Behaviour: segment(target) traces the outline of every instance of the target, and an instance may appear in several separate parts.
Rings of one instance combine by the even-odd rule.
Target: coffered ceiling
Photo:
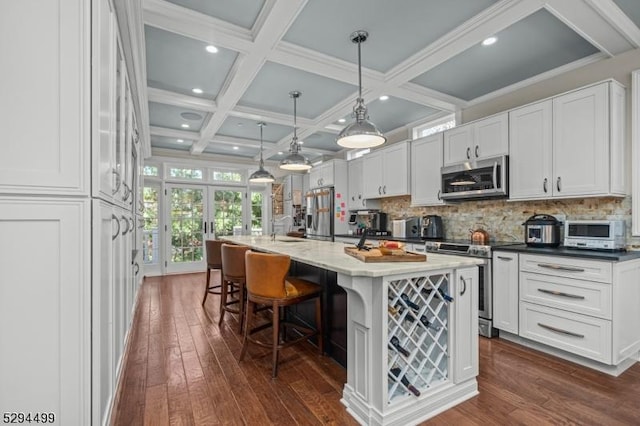
[[[362,45],[363,95],[372,121],[388,136],[546,78],[640,47],[640,1],[636,0],[220,0],[143,0],[145,29],[147,90],[152,151],[158,155],[213,155],[221,161],[255,162],[259,155],[259,121],[268,122],[264,130],[265,160],[276,162],[287,154],[293,130],[293,104],[288,92],[295,90],[302,92],[297,109],[298,138],[303,141],[302,152],[312,161],[341,153],[335,138],[344,125],[339,119],[349,120],[358,92],[357,47],[348,37],[354,30],[368,30],[370,38]],[[491,36],[498,38],[494,44],[485,47],[481,42]],[[216,46],[216,53],[207,52],[207,46]]]

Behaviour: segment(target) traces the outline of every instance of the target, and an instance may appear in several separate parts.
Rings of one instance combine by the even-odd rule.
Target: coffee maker
[[[440,216],[436,215],[427,215],[422,217],[421,224],[422,229],[421,236],[422,239],[444,239],[444,229],[442,220]]]
[[[370,230],[370,234],[375,235],[374,232],[380,235],[384,235],[387,231],[387,214],[383,212],[375,211],[369,211],[369,218]]]

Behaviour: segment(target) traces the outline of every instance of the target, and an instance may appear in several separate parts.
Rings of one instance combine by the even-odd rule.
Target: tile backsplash
[[[583,219],[623,219],[626,223],[628,244],[640,244],[640,237],[631,238],[631,197],[619,198],[614,197],[532,201],[519,201],[493,200],[471,201],[432,207],[411,207],[411,196],[404,196],[382,199],[382,210],[389,215],[389,220],[429,214],[440,215],[443,220],[446,239],[470,239],[470,230],[481,227],[489,233],[491,241],[524,241],[524,229],[522,225],[531,215],[543,213],[570,220]]]

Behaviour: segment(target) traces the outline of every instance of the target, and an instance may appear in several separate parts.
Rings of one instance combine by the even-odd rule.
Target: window
[[[237,171],[223,170],[214,170],[212,175],[213,177],[213,181],[232,182],[242,183],[244,178],[243,173]]]
[[[364,155],[370,152],[371,150],[370,148],[366,148],[364,149],[360,149],[352,150],[347,152],[347,160],[351,160],[362,157]]]
[[[251,192],[251,235],[263,235],[264,231],[263,224],[263,192]]]
[[[174,178],[186,179],[195,180],[203,180],[203,170],[198,168],[185,168],[171,167],[169,170],[169,177]]]
[[[157,264],[159,261],[159,235],[158,231],[159,197],[159,188],[153,187],[144,187],[143,192],[144,206],[143,217],[144,221],[143,238],[143,263],[147,265],[152,264]]]
[[[414,128],[414,139],[420,138],[452,128],[456,126],[455,116],[456,115],[452,114],[447,116],[427,123],[421,126]]]
[[[159,170],[158,166],[146,165],[148,166],[144,166],[143,171],[143,176],[159,177]]]

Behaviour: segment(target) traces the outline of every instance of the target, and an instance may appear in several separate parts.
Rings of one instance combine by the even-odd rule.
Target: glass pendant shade
[[[308,159],[301,154],[297,136],[297,125],[296,121],[297,109],[297,98],[300,97],[301,93],[297,91],[293,91],[289,93],[294,101],[294,135],[291,142],[289,153],[281,162],[279,167],[284,170],[299,171],[309,170],[312,166]]]
[[[264,168],[263,153],[263,128],[267,124],[263,122],[259,122],[258,125],[260,128],[260,160],[259,169],[250,175],[249,180],[250,182],[259,183],[270,183],[275,181],[275,177]]]
[[[358,44],[358,65],[359,95],[354,108],[353,113],[355,121],[347,126],[341,131],[336,140],[338,145],[347,148],[369,148],[381,145],[386,142],[386,138],[380,131],[375,124],[369,121],[368,113],[362,97],[361,68],[361,44],[368,38],[368,32],[360,30],[351,34],[351,41]]]

